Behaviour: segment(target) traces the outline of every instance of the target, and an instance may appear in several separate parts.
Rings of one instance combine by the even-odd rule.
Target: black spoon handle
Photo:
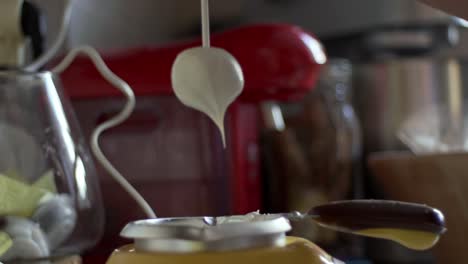
[[[403,229],[417,231],[423,231],[433,233],[439,235],[446,231],[444,217],[440,211],[429,206],[418,204],[393,201],[379,200],[354,200],[350,201],[343,201],[335,202],[312,208],[307,214],[318,222],[325,225],[348,231],[356,231],[368,229]]]

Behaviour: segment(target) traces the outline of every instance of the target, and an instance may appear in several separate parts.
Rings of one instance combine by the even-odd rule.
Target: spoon
[[[312,208],[307,214],[297,212],[282,214],[280,215],[293,221],[298,220],[305,220],[309,219],[324,227],[343,232],[355,234],[369,237],[386,239],[391,240],[413,250],[427,250],[434,246],[438,241],[440,237],[446,230],[444,216],[439,210],[424,205],[392,201],[374,200],[354,200],[352,201],[343,201],[335,202]]]
[[[209,11],[209,4],[208,0],[201,0],[203,46],[188,49],[179,54],[176,59],[172,68],[171,78],[174,91],[179,100],[185,105],[207,114],[220,130],[221,135],[224,147],[226,147],[226,142],[224,124],[224,117],[228,107],[242,92],[244,85],[244,76],[240,65],[236,59],[229,53],[225,50],[218,48],[212,48],[210,44]]]

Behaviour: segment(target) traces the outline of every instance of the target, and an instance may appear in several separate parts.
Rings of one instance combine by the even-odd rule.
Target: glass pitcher
[[[63,95],[60,80],[53,74],[49,72],[32,73],[9,70],[0,72],[0,150],[2,154],[0,158],[0,261],[8,261],[16,259],[32,259],[77,254],[95,245],[102,235],[104,221],[103,208],[95,168],[89,151],[67,98]]]

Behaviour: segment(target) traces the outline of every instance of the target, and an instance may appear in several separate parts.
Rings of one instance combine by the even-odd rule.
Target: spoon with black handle
[[[308,213],[304,214],[297,212],[282,214],[280,215],[292,221],[303,220],[311,220],[320,225],[337,231],[370,237],[388,239],[414,250],[427,250],[434,246],[438,241],[440,237],[446,230],[444,216],[440,211],[429,206],[418,204],[393,201],[377,200],[353,200],[334,202],[312,208]]]

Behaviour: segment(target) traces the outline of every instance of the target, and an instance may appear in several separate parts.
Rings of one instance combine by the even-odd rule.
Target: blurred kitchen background
[[[330,61],[322,68],[319,83],[304,99],[286,102],[271,100],[254,103],[241,103],[231,109],[228,118],[229,148],[225,153],[218,141],[215,128],[205,117],[182,106],[169,96],[149,95],[142,96],[135,117],[122,127],[107,135],[103,141],[106,152],[130,180],[152,203],[159,216],[216,215],[247,212],[259,208],[265,212],[300,210],[329,201],[353,198],[383,198],[426,203],[446,212],[449,232],[432,252],[412,252],[389,242],[345,236],[311,226],[295,226],[295,232],[313,240],[339,258],[355,263],[460,263],[468,257],[464,235],[468,230],[468,184],[465,173],[468,168],[466,116],[468,35],[468,22],[410,0],[212,0],[213,32],[255,23],[285,23],[297,25],[317,36],[326,49]],[[67,47],[90,44],[107,54],[118,54],[147,47],[167,46],[179,41],[199,38],[199,0],[194,0],[82,0],[76,1]],[[107,219],[106,234],[100,247],[107,250],[118,246],[116,235],[127,221],[143,217],[119,187],[100,169]],[[118,98],[77,95],[71,91],[72,101],[84,130],[88,135],[96,123],[118,109],[122,101]],[[60,0],[37,0],[44,8],[49,32],[56,32],[61,11]]]

